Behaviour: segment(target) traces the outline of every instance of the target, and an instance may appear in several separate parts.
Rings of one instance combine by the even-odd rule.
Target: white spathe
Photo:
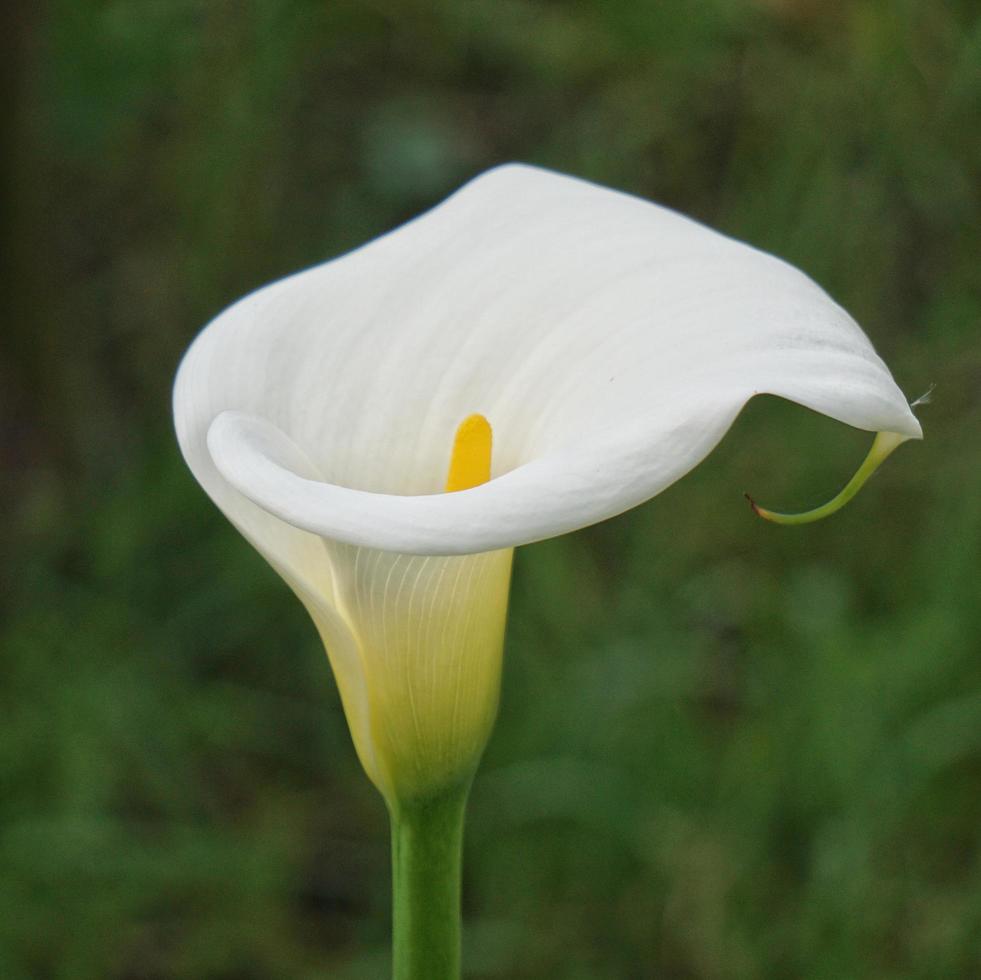
[[[655,495],[694,467],[717,444],[748,399],[759,393],[777,394],[855,427],[919,439],[921,428],[888,370],[856,323],[805,275],[785,263],[664,208],[581,180],[522,165],[509,165],[486,172],[428,213],[347,255],[262,288],[221,313],[196,339],[180,366],[173,396],[177,433],[188,464],[209,495],[295,589],[324,633],[362,759],[377,784],[393,784],[378,759],[377,701],[370,682],[384,657],[368,649],[366,616],[379,616],[378,589],[391,588],[397,567],[359,590],[352,585],[360,549],[412,556],[506,554],[496,565],[506,593],[511,548],[579,528],[622,512]],[[442,494],[456,426],[474,411],[485,415],[495,429],[492,480],[473,489]],[[424,655],[404,650],[388,657],[388,668],[414,678],[412,663]]]

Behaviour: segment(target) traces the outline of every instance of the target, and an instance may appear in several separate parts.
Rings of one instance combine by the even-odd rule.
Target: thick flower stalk
[[[359,758],[393,813],[396,977],[435,980],[457,976],[459,859],[463,801],[496,713],[512,549],[611,517],[651,498],[693,468],[721,439],[747,400],[760,393],[777,394],[850,425],[878,434],[867,464],[833,504],[798,519],[814,519],[844,502],[887,454],[922,431],[905,398],[857,324],[807,277],[787,264],[659,206],[573,178],[513,164],[481,175],[430,212],[359,250],[261,289],[226,310],[199,335],[183,360],[175,385],[174,408],[179,441],[190,468],[211,498],[299,595],[325,642]]]

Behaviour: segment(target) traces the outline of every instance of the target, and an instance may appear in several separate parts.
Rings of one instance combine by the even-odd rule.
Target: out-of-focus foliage
[[[0,694],[0,972],[4,980],[236,980],[387,975],[388,858],[384,809],[357,767],[324,656],[299,604],[199,491],[180,460],[170,432],[169,388],[178,357],[202,322],[260,283],[345,250],[403,221],[491,163],[519,158],[597,179],[670,204],[802,265],[860,319],[911,397],[936,382],[935,404],[921,409],[927,441],[903,448],[853,506],[821,526],[780,530],[751,519],[741,490],[782,508],[816,503],[832,492],[861,458],[869,438],[770,398],[753,403],[711,461],[655,501],[610,523],[518,554],[501,718],[474,793],[467,854],[466,957],[472,978],[740,980],[966,980],[981,976],[981,261],[981,19],[970,0],[707,0],[697,3],[370,0],[53,0],[6,8],[3,240],[2,489],[4,504]]]

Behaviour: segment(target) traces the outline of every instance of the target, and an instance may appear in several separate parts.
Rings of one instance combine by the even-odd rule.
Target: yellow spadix
[[[491,474],[492,430],[489,422],[483,415],[475,413],[464,419],[457,428],[454,441],[448,475],[445,488],[446,492],[454,492],[472,488],[488,481]]]

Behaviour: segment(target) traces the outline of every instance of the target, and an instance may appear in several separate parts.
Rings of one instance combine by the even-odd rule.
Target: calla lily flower
[[[821,518],[846,502],[889,453],[922,431],[904,397],[857,324],[806,276],[785,263],[659,206],[573,178],[514,164],[480,175],[435,209],[361,249],[258,290],[219,315],[195,340],[180,366],[173,401],[179,443],[192,472],[219,507],[290,585],[312,616],[326,646],[361,763],[388,803],[392,824],[394,980],[456,980],[459,975],[459,892],[463,814],[467,791],[496,714],[512,549],[614,516],[656,495],[707,456],[754,394],[773,393],[876,435],[866,462],[833,502],[802,515],[782,515],[752,505],[766,518],[790,524]]]
[[[177,432],[187,463],[207,493],[300,597],[325,642],[361,762],[390,804],[423,797],[472,774],[496,711],[512,549],[615,516],[653,497],[697,465],[721,439],[749,398],[772,393],[879,436],[876,459],[922,431],[908,404],[860,327],[813,282],[787,263],[641,199],[530,166],[510,165],[487,171],[423,216],[347,255],[261,288],[220,314],[196,339],[181,364],[173,397]]]

